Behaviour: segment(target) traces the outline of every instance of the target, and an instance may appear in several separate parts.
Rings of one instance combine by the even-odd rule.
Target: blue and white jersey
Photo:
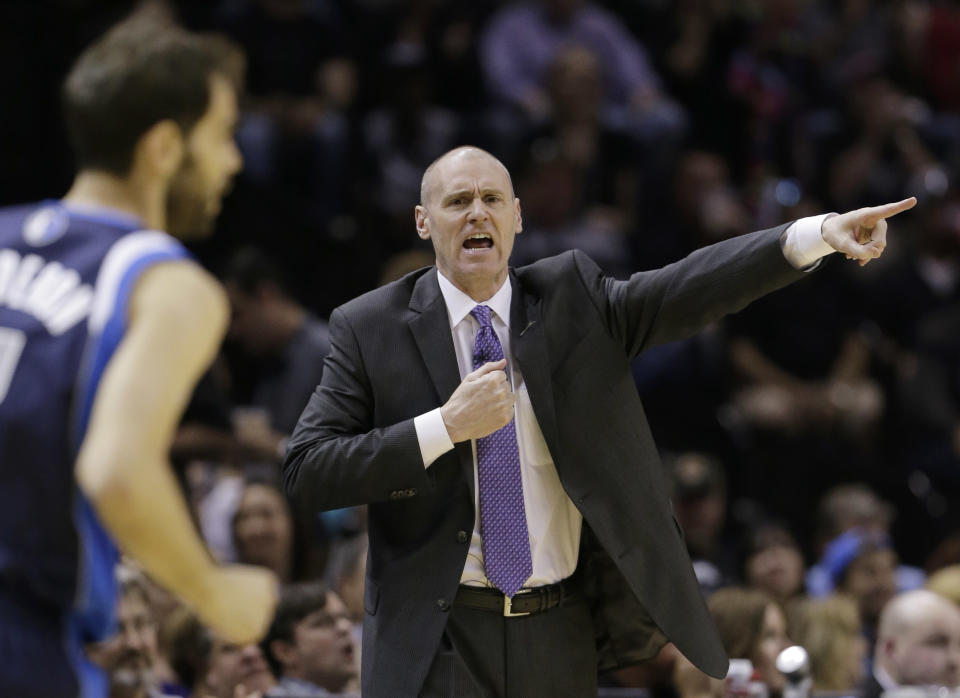
[[[100,640],[111,632],[115,600],[114,569],[118,552],[75,483],[74,465],[103,371],[126,331],[130,294],[142,272],[155,263],[189,257],[184,247],[167,233],[142,230],[136,219],[110,209],[77,209],[54,200],[33,205],[0,209],[0,596],[63,614],[76,643]]]

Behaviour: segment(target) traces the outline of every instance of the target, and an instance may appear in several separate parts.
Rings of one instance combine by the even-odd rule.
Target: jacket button
[[[437,607],[443,612],[447,612],[450,608],[450,604],[447,600],[443,599],[439,599],[437,602]]]
[[[463,530],[459,530],[456,535],[456,539],[458,543],[466,543],[468,539],[468,534]]]

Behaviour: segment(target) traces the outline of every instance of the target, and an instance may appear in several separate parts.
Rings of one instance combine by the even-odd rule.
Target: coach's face
[[[442,158],[427,175],[424,184],[423,204],[416,208],[417,231],[421,238],[431,240],[435,251],[438,268],[453,284],[479,302],[487,300],[497,291],[506,279],[509,258],[516,233],[520,232],[522,224],[519,200],[514,195],[509,173],[500,162],[485,152],[472,149],[460,149]]]

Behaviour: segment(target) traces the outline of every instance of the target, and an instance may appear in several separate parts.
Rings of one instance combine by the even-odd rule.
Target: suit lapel
[[[541,313],[541,299],[525,292],[517,276],[511,272],[513,287],[511,306],[511,341],[513,352],[523,376],[534,412],[550,453],[556,463],[559,451],[559,441],[556,421],[547,344]]]
[[[461,382],[446,305],[443,300],[437,279],[437,271],[434,267],[417,281],[408,307],[415,312],[408,323],[427,370],[431,378],[441,405],[446,402]],[[454,445],[468,482],[471,494],[471,502],[475,501],[473,463],[471,443],[466,441]]]

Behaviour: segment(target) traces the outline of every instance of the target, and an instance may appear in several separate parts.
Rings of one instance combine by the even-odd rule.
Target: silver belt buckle
[[[532,612],[512,612],[512,598],[504,594],[504,602],[503,617],[517,617],[530,615]],[[528,593],[532,590],[522,589],[517,592],[517,595],[527,593]]]

